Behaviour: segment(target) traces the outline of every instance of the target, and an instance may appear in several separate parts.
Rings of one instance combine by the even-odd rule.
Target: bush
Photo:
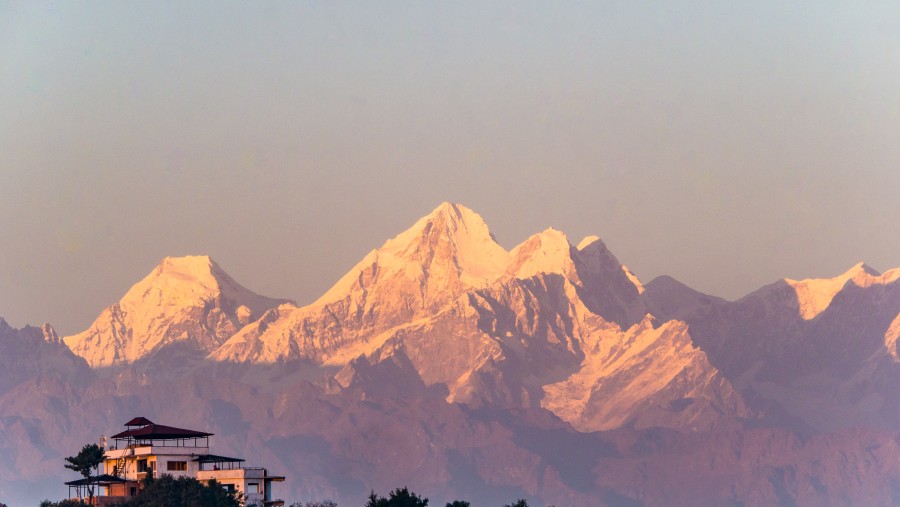
[[[417,495],[409,491],[407,487],[395,490],[389,493],[389,498],[379,497],[373,491],[370,493],[368,501],[365,507],[427,507],[428,503],[428,498],[421,498]]]

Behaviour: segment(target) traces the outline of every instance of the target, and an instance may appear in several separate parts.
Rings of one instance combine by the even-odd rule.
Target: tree
[[[187,505],[193,507],[241,507],[242,503],[236,492],[225,490],[216,480],[211,480],[205,485],[194,478],[184,477],[175,478],[168,474],[164,474],[158,478],[154,479],[148,475],[144,482],[144,486],[138,495],[119,505],[119,507],[166,507]]]
[[[368,497],[368,501],[365,507],[427,507],[428,503],[428,498],[421,498],[417,495],[409,491],[407,487],[399,488],[389,493],[389,498],[379,497],[372,491]]]
[[[445,507],[470,507],[470,502],[461,500],[455,500],[452,502],[448,502]]]
[[[505,505],[503,506],[506,507],[529,507],[527,501],[523,499],[518,499],[517,501],[511,504]]]
[[[104,458],[104,451],[96,444],[89,444],[84,446],[77,455],[64,458],[68,463],[63,466],[79,473],[86,479],[90,479],[97,471]],[[94,485],[89,483],[87,486],[90,503],[93,504],[94,489]]]

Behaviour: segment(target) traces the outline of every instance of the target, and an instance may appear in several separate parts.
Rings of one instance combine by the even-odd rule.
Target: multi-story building
[[[158,477],[163,474],[191,477],[205,483],[213,479],[225,488],[242,494],[246,505],[271,506],[285,505],[283,501],[272,499],[272,483],[284,481],[285,477],[270,475],[265,467],[245,467],[243,459],[210,454],[209,439],[214,434],[205,432],[160,425],[142,417],[137,417],[126,423],[126,430],[112,436],[112,445],[104,445],[104,474],[90,480],[73,481],[66,484],[73,488],[77,497],[83,497],[86,483],[100,487],[94,500],[96,505],[109,505],[135,495],[139,492],[146,476]]]

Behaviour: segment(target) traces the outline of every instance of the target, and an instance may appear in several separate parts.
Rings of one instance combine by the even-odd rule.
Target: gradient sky
[[[208,254],[243,285],[265,295],[311,302],[367,253],[446,200],[462,203],[482,215],[502,245],[509,248],[549,226],[565,231],[573,242],[595,233],[644,281],[667,273],[701,291],[733,299],[776,279],[835,276],[862,259],[880,271],[900,265],[900,5],[897,1],[609,2],[9,2],[0,0],[0,315],[16,327],[51,321],[62,335],[81,331],[167,255]]]

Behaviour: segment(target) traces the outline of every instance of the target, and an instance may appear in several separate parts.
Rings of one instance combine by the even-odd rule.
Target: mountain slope
[[[216,360],[262,362],[303,358],[346,364],[348,358],[377,349],[378,342],[368,343],[391,329],[435,314],[464,293],[488,287],[501,280],[522,279],[538,273],[559,273],[575,281],[579,295],[591,309],[611,320],[625,324],[639,321],[645,312],[638,296],[640,290],[633,275],[616,260],[599,239],[592,238],[580,249],[573,248],[561,232],[550,230],[533,236],[508,253],[496,243],[480,216],[460,205],[444,203],[413,226],[368,255],[313,304],[302,308],[280,308],[243,330],[209,356]]]
[[[165,258],[150,274],[131,288],[120,301],[104,310],[87,330],[63,339],[73,352],[82,357],[93,367],[130,363],[148,355],[169,343],[182,342],[207,353],[220,345],[240,328],[263,314],[267,310],[288,301],[273,299],[258,295],[241,286],[207,256]]]
[[[444,203],[408,229],[371,252],[313,304],[300,308],[283,307],[266,315],[258,322],[246,328],[209,356],[216,360],[266,362],[304,358],[325,361],[333,354],[357,347],[365,348],[368,340],[382,332],[435,312],[467,290],[488,285],[505,272],[509,255],[493,238],[481,217],[465,207],[456,204]],[[354,358],[359,352],[349,354]]]
[[[636,428],[661,427],[680,428],[695,431],[706,431],[720,425],[735,425],[735,419],[756,417],[725,376],[710,364],[705,354],[693,344],[685,323],[673,320],[659,326],[649,315],[645,320],[627,330],[600,337],[588,347],[579,371],[562,382],[545,386],[544,406],[581,431],[593,431],[617,428],[627,424]]]
[[[777,403],[807,425],[824,428],[841,428],[863,423],[897,427],[900,415],[897,385],[900,380],[900,365],[897,361],[895,322],[900,318],[900,269],[891,270],[882,275],[861,263],[835,278],[796,281],[785,279],[762,288],[735,302],[713,304],[699,307],[685,316],[695,340],[708,354],[712,362],[740,387]]]
[[[687,315],[697,311],[700,307],[726,303],[724,299],[708,295],[692,289],[679,281],[667,275],[662,275],[652,280],[645,285],[645,289],[641,296],[649,311],[659,318],[664,319],[682,319]]]
[[[576,290],[578,296],[590,311],[624,327],[640,321],[646,312],[646,307],[639,298],[644,289],[639,280],[625,266],[621,264],[598,237],[590,236],[581,241],[577,248],[572,246],[565,234],[552,228],[532,236],[511,251],[512,262],[507,270],[507,278],[526,279],[536,275],[556,273],[566,278]]]
[[[444,386],[449,401],[476,407],[545,407],[585,431],[613,428],[623,424],[651,424],[685,428],[706,427],[718,420],[748,415],[742,398],[692,344],[683,326],[673,333],[655,333],[652,325],[637,326],[627,334],[623,329],[645,320],[647,306],[640,294],[645,290],[638,279],[595,237],[588,237],[576,249],[562,232],[551,229],[533,235],[508,253],[495,243],[481,217],[464,207],[445,203],[410,228],[367,256],[318,301],[305,308],[279,307],[245,328],[209,356],[213,360],[264,363],[302,359],[344,368],[334,379],[343,387],[374,381],[367,374],[371,365],[387,362],[403,366],[408,382]],[[601,398],[626,377],[645,388],[619,396],[615,414],[603,410]],[[608,357],[613,349],[629,357],[623,364]],[[663,415],[642,418],[640,413],[661,410]]]
[[[0,318],[0,396],[22,382],[48,376],[56,378],[82,378],[90,375],[90,371],[84,361],[73,354],[62,342],[50,324],[45,324],[39,328],[30,326],[19,329],[12,328],[6,321]]]
[[[640,292],[619,264],[606,262],[611,256],[585,258],[585,249],[575,249],[559,231],[548,230],[530,238],[512,252],[513,260],[505,276],[487,288],[470,291],[434,315],[400,326],[379,336],[365,353],[370,359],[361,365],[390,361],[408,363],[426,385],[441,385],[447,389],[447,400],[473,407],[515,408],[544,407],[584,432],[614,428],[627,423],[642,427],[650,424],[698,430],[731,418],[750,416],[742,398],[693,345],[683,323],[672,322],[656,330],[651,317],[625,331],[616,323],[593,311],[582,297],[590,298],[595,307],[622,317],[630,309],[623,303],[633,302]],[[340,378],[361,378],[355,371],[361,363],[348,362]]]

